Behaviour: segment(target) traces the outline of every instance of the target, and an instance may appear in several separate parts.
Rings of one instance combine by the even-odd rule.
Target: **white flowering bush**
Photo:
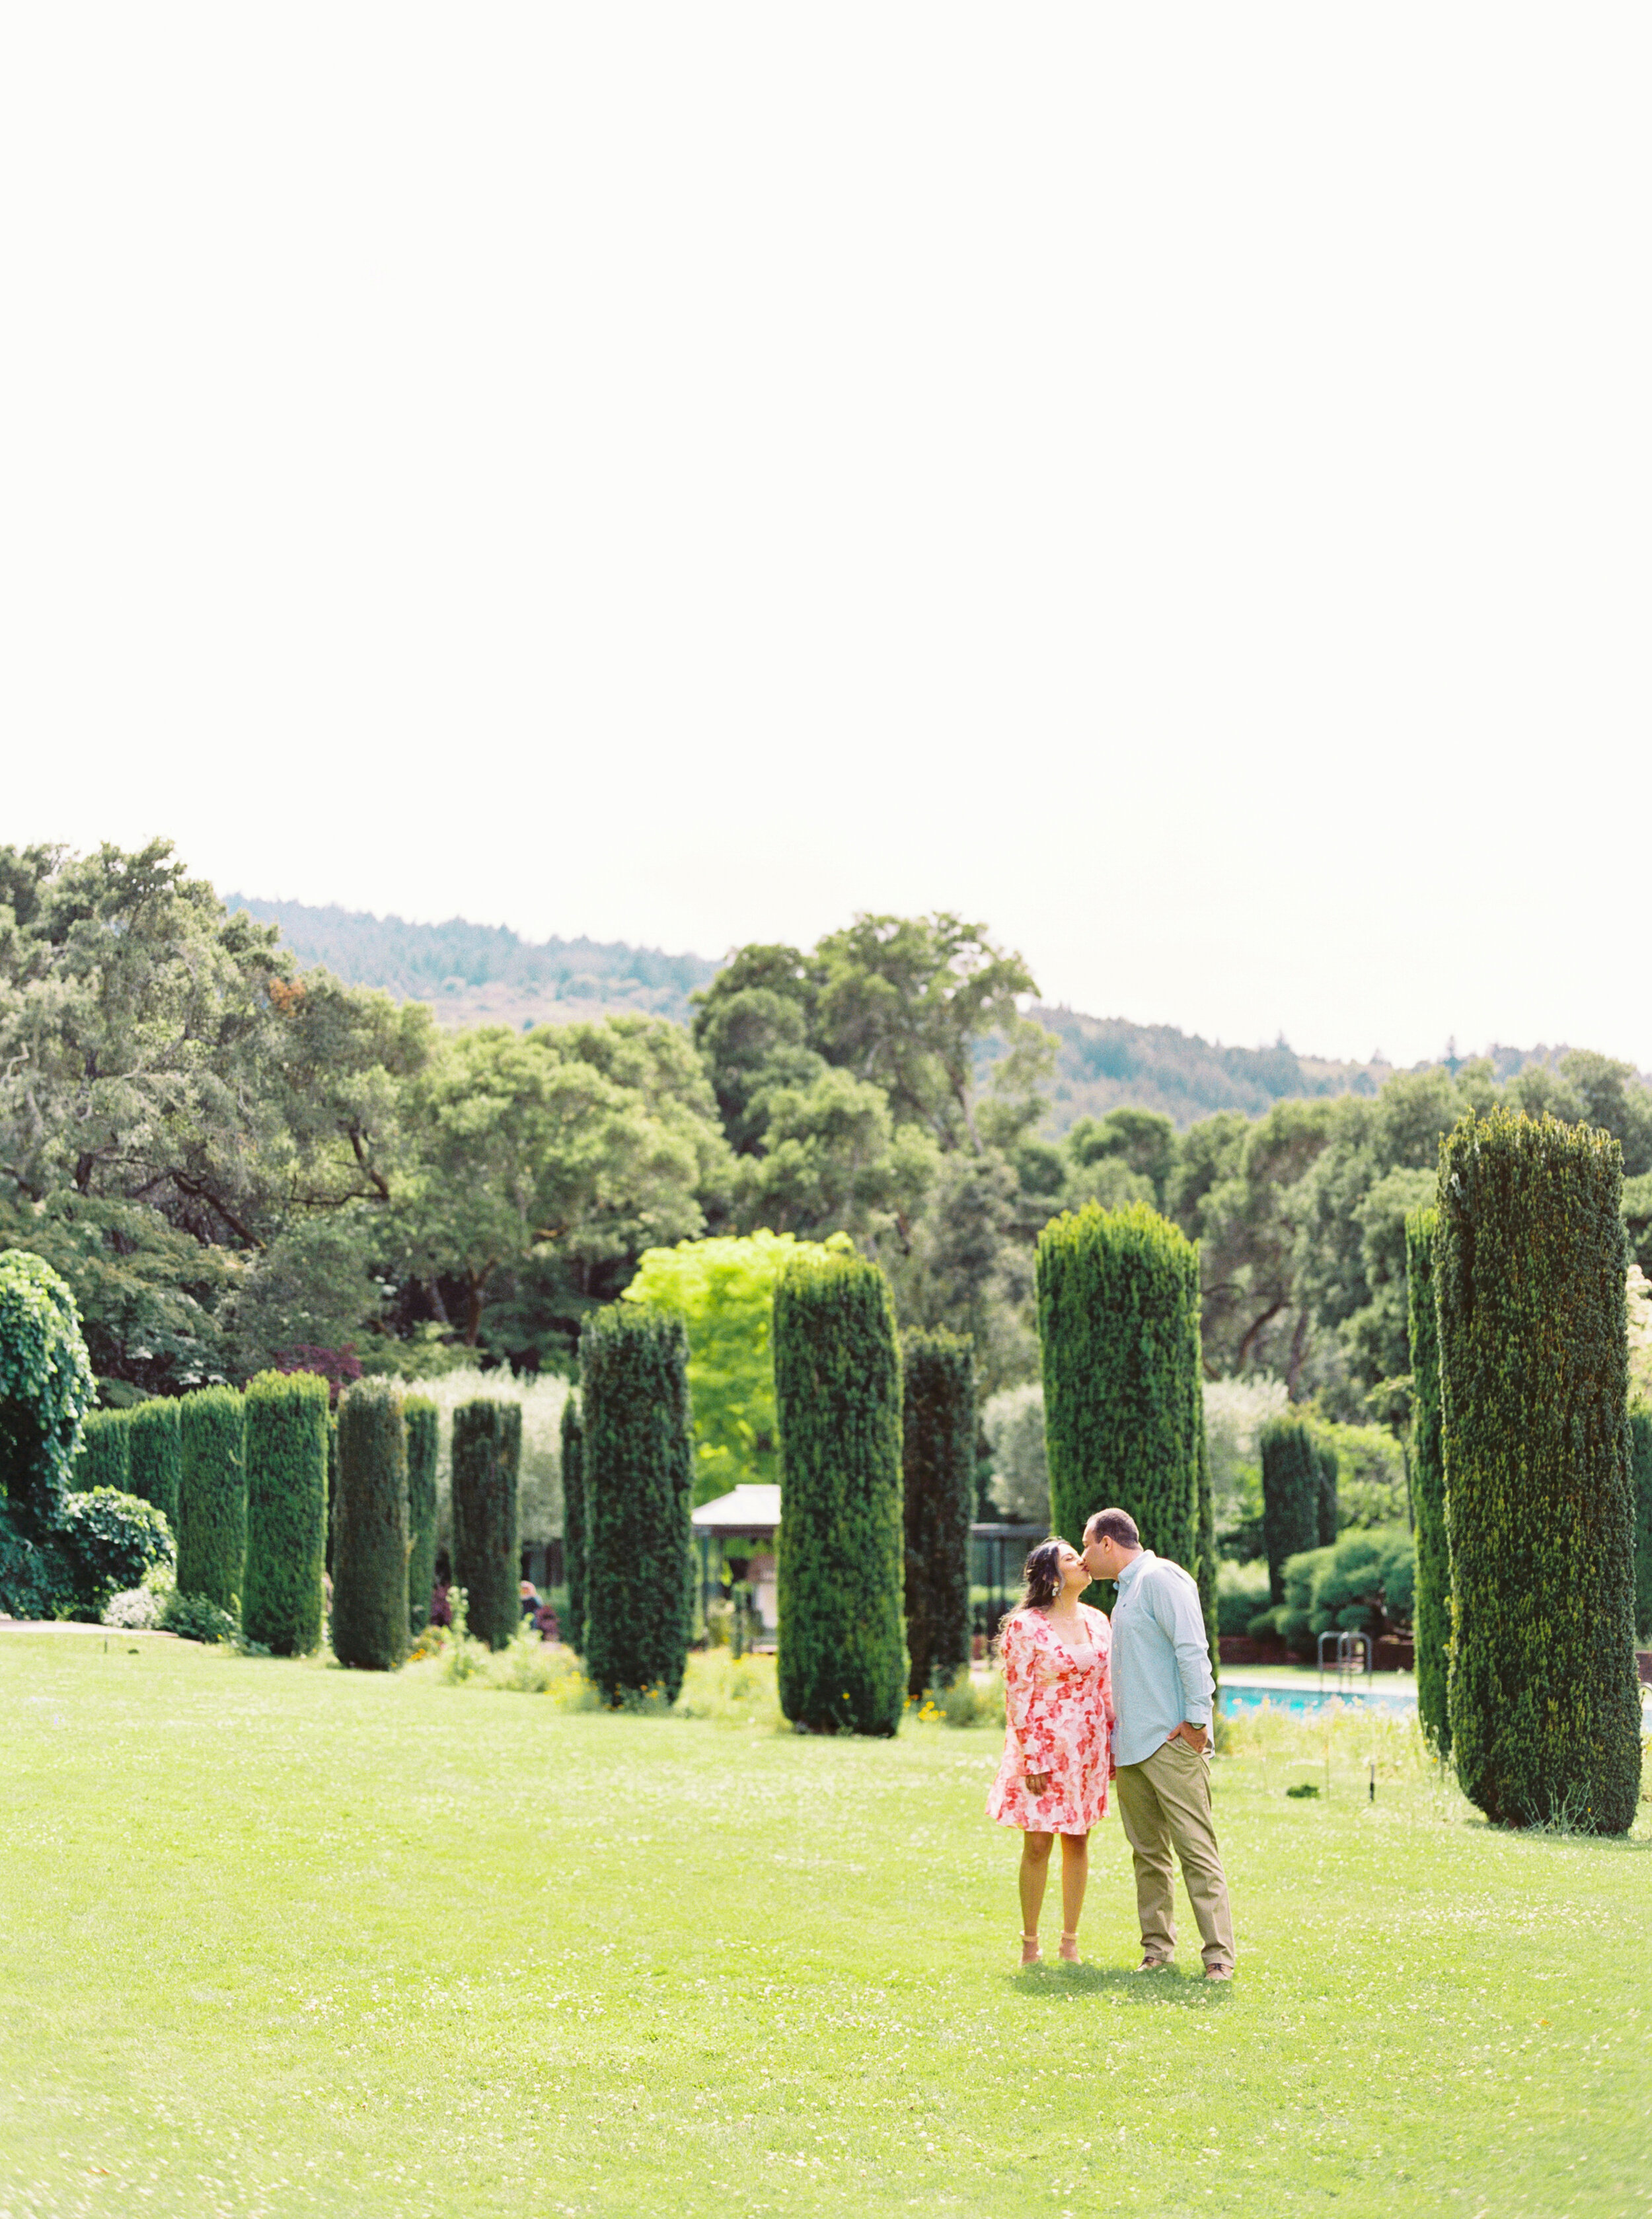
[[[115,1593],[109,1598],[102,1613],[102,1623],[106,1626],[125,1630],[155,1630],[159,1624],[165,1596],[146,1586]]]

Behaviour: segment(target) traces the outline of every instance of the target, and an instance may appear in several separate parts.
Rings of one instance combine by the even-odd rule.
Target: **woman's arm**
[[[1034,1638],[1023,1621],[1013,1617],[1006,1624],[1000,1648],[1004,1672],[1007,1721],[1026,1772],[1040,1777],[1047,1769],[1048,1734],[1032,1713],[1035,1689]]]

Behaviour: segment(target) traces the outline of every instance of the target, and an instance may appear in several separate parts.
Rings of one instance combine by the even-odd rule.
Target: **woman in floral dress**
[[[1028,1557],[1022,1605],[1004,1621],[1000,1644],[1006,1692],[1007,1729],[1005,1751],[987,1801],[989,1816],[1025,1834],[1019,1877],[1022,1919],[1022,1963],[1040,1961],[1038,1927],[1054,1837],[1062,1838],[1063,1961],[1078,1961],[1077,1932],[1088,1877],[1088,1832],[1106,1812],[1111,1762],[1110,1625],[1105,1614],[1078,1601],[1091,1576],[1080,1555],[1066,1543],[1053,1539],[1039,1545]]]

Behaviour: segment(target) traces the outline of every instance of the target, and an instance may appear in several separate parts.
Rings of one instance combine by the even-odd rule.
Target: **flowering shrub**
[[[154,1630],[159,1627],[164,1604],[162,1597],[148,1588],[141,1587],[115,1594],[104,1604],[101,1622],[106,1626],[127,1630]]]

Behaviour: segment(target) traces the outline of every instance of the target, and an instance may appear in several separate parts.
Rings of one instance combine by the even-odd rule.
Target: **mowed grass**
[[[958,2212],[974,2216],[1301,2212],[1622,2214],[1652,2206],[1652,1838],[1615,1843],[1492,1833],[1413,1763],[1366,1799],[1356,1728],[1343,1730],[1331,1800],[1286,1798],[1320,1744],[1279,1734],[1217,1764],[1216,1796],[1243,1955],[1232,1987],[1202,1985],[1188,1922],[1180,1975],[1137,1978],[1128,1857],[1115,1817],[1097,1831],[1083,1969],[1015,1970],[1016,1841],[982,1814],[999,1737],[928,1725],[877,1744],[677,1719],[589,1714],[545,1698],[444,1684],[434,1663],[383,1678],[110,1634],[0,1632],[6,1800],[0,2072],[0,2214],[645,2214]]]

